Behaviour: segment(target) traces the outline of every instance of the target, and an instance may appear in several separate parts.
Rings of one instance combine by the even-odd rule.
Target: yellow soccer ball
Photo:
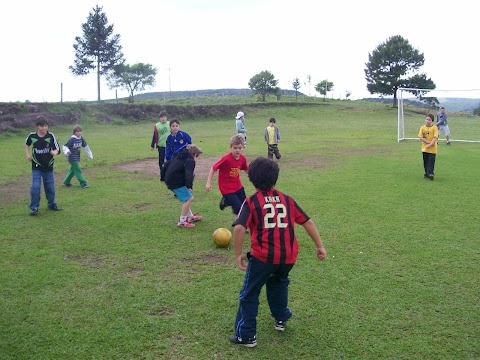
[[[214,232],[212,237],[213,241],[217,247],[224,248],[229,246],[231,242],[232,238],[232,234],[228,229],[224,228],[219,228],[214,231]]]

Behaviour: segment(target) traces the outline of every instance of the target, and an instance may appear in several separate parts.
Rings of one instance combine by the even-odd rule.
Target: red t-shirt
[[[298,256],[298,243],[296,238],[294,229],[295,223],[303,224],[310,219],[307,215],[292,198],[275,189],[268,191],[258,191],[254,194],[246,199],[233,225],[240,224],[250,229],[251,251],[251,255],[262,262],[277,264],[294,264]]]
[[[235,159],[231,153],[229,153],[221,158],[221,159],[213,165],[214,172],[218,170],[218,183],[220,191],[223,195],[228,194],[234,193],[242,188],[242,184],[240,178],[240,170],[248,170],[248,165],[245,156],[241,154],[239,159]]]

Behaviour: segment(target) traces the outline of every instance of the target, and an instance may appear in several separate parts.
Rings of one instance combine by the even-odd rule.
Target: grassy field
[[[289,305],[294,314],[284,334],[275,332],[263,291],[258,318],[257,347],[251,350],[229,344],[226,337],[231,334],[244,273],[236,268],[232,249],[217,249],[210,238],[217,227],[229,227],[233,219],[232,212],[218,210],[219,193],[214,183],[215,191],[205,192],[206,173],[213,162],[228,151],[228,140],[234,131],[234,118],[182,120],[181,126],[205,152],[197,165],[193,209],[205,217],[193,230],[176,227],[181,205],[158,179],[156,154],[149,149],[154,119],[133,125],[98,124],[87,118],[80,122],[95,158],[92,162],[83,152],[81,165],[91,188],[60,186],[69,166],[62,154],[55,162],[57,201],[63,212],[48,212],[43,192],[38,217],[28,216],[30,168],[24,153],[24,141],[28,131],[0,135],[0,268],[0,359],[430,359],[480,359],[479,254],[480,144],[468,143],[440,144],[434,181],[424,180],[419,141],[397,142],[397,110],[385,105],[333,100],[324,104],[263,108],[243,107],[248,133],[247,161],[267,153],[262,132],[273,115],[282,133],[279,189],[293,196],[317,224],[328,253],[327,261],[316,261],[314,246],[301,226],[297,232],[300,248],[299,259],[291,274]],[[49,128],[63,145],[71,134],[71,125]],[[248,195],[254,191],[245,175],[241,174]],[[415,119],[420,127],[425,116],[421,114]],[[455,136],[455,122],[450,120],[453,140]]]

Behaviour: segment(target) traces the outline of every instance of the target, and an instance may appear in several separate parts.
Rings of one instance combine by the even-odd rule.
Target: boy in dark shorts
[[[234,223],[234,252],[237,264],[240,269],[246,272],[243,286],[239,296],[239,306],[234,326],[235,334],[229,336],[230,342],[247,347],[256,347],[256,318],[258,311],[260,291],[266,284],[266,292],[271,314],[275,320],[275,330],[284,332],[286,323],[293,314],[288,307],[288,295],[289,273],[297,260],[298,252],[298,244],[294,230],[295,223],[303,226],[312,240],[316,245],[316,255],[319,260],[324,260],[327,255],[315,224],[291,197],[274,188],[278,178],[279,168],[276,162],[264,157],[259,157],[249,165],[248,175],[249,179],[255,187],[256,191],[253,195],[246,199]],[[246,254],[241,253],[247,227],[250,231],[251,251]]]
[[[224,156],[212,166],[207,179],[206,186],[207,191],[211,191],[211,181],[217,169],[219,173],[218,178],[218,183],[222,198],[219,206],[222,211],[227,206],[231,206],[234,214],[238,214],[246,196],[244,188],[240,179],[240,171],[247,171],[248,167],[246,159],[242,153],[244,148],[244,139],[242,135],[233,135],[230,140],[230,153]]]

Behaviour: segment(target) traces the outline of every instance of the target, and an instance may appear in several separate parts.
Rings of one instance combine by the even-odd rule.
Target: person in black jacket
[[[202,152],[202,150],[195,145],[190,144],[180,151],[176,157],[169,161],[165,162],[162,168],[162,175],[168,188],[173,192],[182,204],[182,209],[180,218],[177,224],[180,227],[194,227],[193,222],[201,220],[202,216],[193,213],[190,207],[193,200],[192,189],[193,188],[194,172],[196,161]]]

